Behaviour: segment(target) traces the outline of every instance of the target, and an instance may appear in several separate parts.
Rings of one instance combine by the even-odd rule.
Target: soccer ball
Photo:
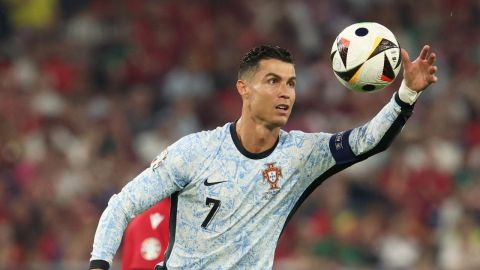
[[[387,28],[380,24],[372,22],[364,22],[351,25],[347,27],[338,35],[333,44],[331,51],[331,60],[334,73],[338,80],[345,86],[351,90],[361,92],[367,92],[376,91],[384,88],[393,82],[401,68],[401,58],[399,45],[393,33]]]

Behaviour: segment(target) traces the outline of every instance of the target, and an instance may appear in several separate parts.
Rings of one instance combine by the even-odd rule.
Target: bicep
[[[306,159],[305,165],[306,178],[313,180],[317,178],[323,174],[335,164],[334,156],[332,154],[329,147],[329,140],[333,134],[325,133],[311,133],[305,135],[308,143],[304,146],[307,151],[308,155]]]
[[[122,207],[124,211],[130,215],[130,218],[132,218],[155,204],[161,200],[169,196],[180,189],[176,181],[171,174],[167,170],[159,168],[155,170],[150,167],[145,170],[126,185],[118,195],[121,202],[122,200]]]

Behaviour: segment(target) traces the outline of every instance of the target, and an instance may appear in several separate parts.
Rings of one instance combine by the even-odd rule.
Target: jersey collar
[[[230,133],[233,141],[235,145],[239,152],[243,154],[246,157],[252,159],[262,159],[268,157],[275,149],[279,141],[279,136],[273,146],[269,149],[265,151],[258,153],[253,153],[244,148],[240,141],[240,140],[236,131],[236,121],[230,124]]]

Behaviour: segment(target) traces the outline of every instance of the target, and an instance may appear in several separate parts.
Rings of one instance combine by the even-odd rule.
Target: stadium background
[[[275,265],[276,270],[293,269],[480,269],[480,10],[480,0],[435,0],[243,1],[25,0],[3,0],[0,6],[0,269],[86,269],[95,228],[109,197],[141,170],[166,146],[185,134],[213,127],[236,119],[240,112],[240,100],[234,88],[238,61],[248,48],[263,42],[278,44],[291,50],[295,56],[298,80],[297,103],[287,129],[334,132],[360,125],[374,115],[391,96],[400,82],[375,95],[350,93],[336,81],[330,69],[329,54],[332,42],[341,29],[356,21],[376,21],[389,27],[408,51],[416,55],[423,44],[430,43],[438,54],[439,82],[423,94],[407,127],[388,151],[331,178],[316,191],[296,214],[280,240]]]

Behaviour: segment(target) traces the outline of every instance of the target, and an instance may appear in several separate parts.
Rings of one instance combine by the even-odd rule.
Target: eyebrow
[[[282,79],[280,78],[283,78],[279,75],[275,73],[269,72],[271,73],[267,73],[264,77],[268,77],[271,76],[278,78]],[[295,80],[296,82],[296,77],[294,76],[291,77],[286,80],[288,81]]]

